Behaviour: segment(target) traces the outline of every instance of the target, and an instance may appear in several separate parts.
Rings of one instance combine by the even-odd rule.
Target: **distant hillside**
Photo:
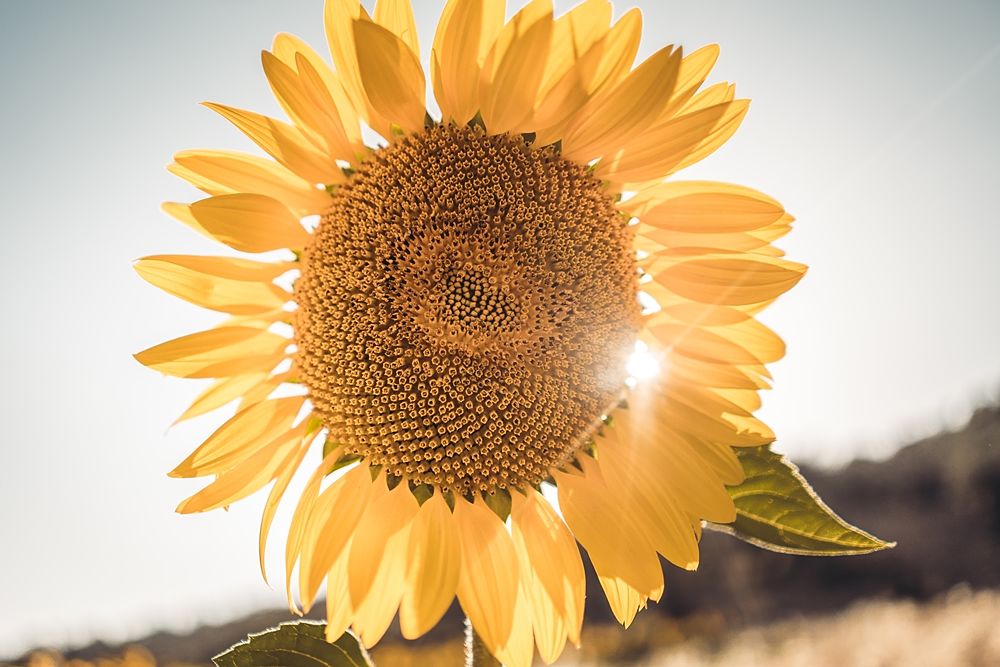
[[[860,557],[816,558],[788,556],[759,550],[723,534],[705,532],[701,568],[694,574],[667,567],[665,600],[644,613],[697,618],[717,618],[727,628],[752,626],[795,615],[838,612],[854,601],[875,597],[928,600],[963,582],[973,588],[1000,588],[1000,405],[978,410],[962,430],[940,434],[907,446],[885,462],[857,461],[838,471],[802,469],[822,497],[846,519],[881,537],[899,542],[895,549]],[[251,633],[289,619],[287,610],[259,612],[221,627],[205,627],[183,636],[161,632],[133,642],[146,646],[161,662],[209,663],[210,657]],[[591,626],[613,619],[589,567],[587,622]],[[436,630],[418,642],[425,646],[461,636],[461,614],[455,605]],[[92,659],[121,652],[121,647],[98,644],[66,652],[66,658]],[[391,630],[384,642],[399,641],[398,630]]]

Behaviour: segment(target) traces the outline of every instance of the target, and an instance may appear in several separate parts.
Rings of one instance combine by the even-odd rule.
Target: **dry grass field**
[[[564,667],[712,667],[758,665],[778,667],[986,667],[1000,665],[1000,591],[974,591],[959,586],[946,595],[924,605],[907,600],[859,602],[839,614],[787,620],[728,633],[718,616],[678,621],[655,615],[643,616],[627,633],[614,626],[597,626],[586,629],[583,650],[568,649],[557,665]],[[372,652],[379,667],[446,667],[463,664],[461,645],[457,641],[415,648],[393,643]],[[36,653],[27,661],[27,667],[195,667],[184,663],[158,664],[143,648],[131,647],[119,657],[94,660],[66,660],[54,652]]]

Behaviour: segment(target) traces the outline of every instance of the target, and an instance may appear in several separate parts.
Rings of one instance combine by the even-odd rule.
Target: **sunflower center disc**
[[[440,125],[379,150],[336,193],[304,255],[302,274],[295,287],[297,367],[333,442],[400,477],[462,493],[535,485],[570,461],[619,397],[639,323],[635,262],[630,229],[601,185],[581,167],[548,150],[534,151],[518,136],[486,136],[481,130]]]

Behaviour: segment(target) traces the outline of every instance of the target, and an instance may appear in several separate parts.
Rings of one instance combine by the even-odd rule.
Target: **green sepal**
[[[427,484],[417,484],[411,481],[410,480],[409,487],[411,492],[417,500],[418,504],[422,506],[424,502],[428,500],[433,496],[434,488]]]
[[[346,632],[333,643],[326,642],[324,635],[325,624],[304,621],[283,624],[258,634],[251,634],[246,641],[237,644],[211,659],[217,667],[373,667],[353,633]]]
[[[482,493],[481,496],[486,504],[502,521],[506,521],[510,515],[512,508],[512,499],[510,493],[505,489],[497,489],[492,493]]]
[[[847,523],[823,502],[794,465],[784,457],[770,450],[769,446],[735,448],[745,474],[744,482],[728,489],[736,507],[737,519],[731,524],[709,524],[709,527],[729,533],[756,546],[785,554],[831,556],[866,554],[895,546]]]

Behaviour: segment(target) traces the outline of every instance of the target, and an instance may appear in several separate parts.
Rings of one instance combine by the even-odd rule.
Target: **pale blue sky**
[[[0,279],[6,323],[0,336],[0,358],[6,373],[0,431],[6,475],[0,489],[4,547],[0,559],[0,658],[33,644],[126,638],[156,627],[181,628],[284,601],[282,591],[265,588],[256,569],[256,531],[262,499],[245,500],[229,512],[179,518],[172,507],[200,485],[164,476],[219,421],[214,417],[164,432],[198,390],[193,383],[162,378],[133,362],[130,353],[214,322],[215,318],[146,286],[131,270],[131,259],[158,252],[221,252],[158,211],[160,200],[190,200],[198,194],[163,170],[175,150],[196,147],[250,148],[230,125],[196,103],[207,98],[276,114],[259,66],[259,52],[279,30],[297,33],[322,50],[321,0],[42,1],[0,0],[0,188]],[[812,265],[806,279],[764,317],[789,343],[789,356],[773,368],[777,387],[765,397],[763,415],[777,431],[781,448],[801,460],[840,462],[856,455],[884,456],[907,437],[961,421],[975,403],[997,395],[1000,379],[997,183],[1000,179],[1000,6],[993,0],[806,3],[789,0],[690,0],[671,2],[636,1],[646,16],[643,55],[670,41],[691,48],[718,41],[723,52],[712,80],[729,80],[755,102],[740,132],[723,150],[683,175],[749,184],[779,198],[800,221],[783,244],[791,258]],[[442,2],[416,1],[425,52]],[[270,563],[280,572],[279,545]]]

